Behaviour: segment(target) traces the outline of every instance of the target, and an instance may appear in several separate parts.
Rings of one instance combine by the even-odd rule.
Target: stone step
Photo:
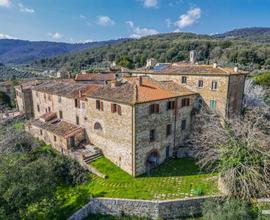
[[[91,162],[101,157],[103,155],[101,154],[97,154],[93,155],[89,157],[84,158],[84,161],[87,163]]]

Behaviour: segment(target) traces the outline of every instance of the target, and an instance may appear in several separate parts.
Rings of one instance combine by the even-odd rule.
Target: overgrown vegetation
[[[47,59],[42,59],[33,63],[34,66],[61,69],[76,72],[82,69],[88,69],[95,65],[104,61],[117,61],[122,65],[129,68],[144,66],[147,58],[155,58],[160,62],[174,62],[188,60],[190,50],[196,50],[198,53],[198,61],[206,63],[211,62],[217,62],[221,64],[229,64],[234,65],[237,63],[243,67],[251,69],[251,68],[270,67],[270,45],[267,43],[256,43],[243,39],[239,40],[235,39],[230,39],[215,37],[204,35],[199,35],[188,33],[171,33],[169,34],[163,34],[145,37],[135,40],[129,40],[116,45],[111,45],[94,49],[90,49],[80,52]]]
[[[77,162],[59,154],[53,150],[50,146],[37,142],[29,136],[23,132],[20,122],[7,127],[3,126],[0,127],[1,135],[0,148],[1,152],[0,157],[0,219],[11,220],[16,219],[65,219],[81,206],[81,202],[86,203],[85,199],[81,198],[81,201],[75,201],[81,197],[83,192],[77,191],[76,197],[72,192],[72,189],[76,189],[76,185],[89,182],[89,175],[81,168]]]
[[[254,208],[248,203],[242,200],[238,199],[230,199],[232,200],[221,201],[217,201],[215,200],[206,202],[203,207],[203,218],[201,219],[210,220],[254,220],[258,218],[258,214],[256,208]]]
[[[257,84],[261,86],[269,88],[270,86],[270,72],[265,72],[261,73],[253,77],[253,79],[255,82]]]
[[[232,119],[225,119],[221,118],[216,114],[207,110],[203,111],[195,117],[194,123],[197,126],[193,128],[191,140],[193,143],[199,165],[204,168],[207,168],[219,173],[225,189],[229,197],[235,197],[250,201],[255,198],[270,195],[269,185],[270,183],[270,173],[269,169],[270,159],[270,141],[269,137],[270,133],[270,120],[269,107],[264,108],[257,108],[247,111],[244,116],[240,116]]]

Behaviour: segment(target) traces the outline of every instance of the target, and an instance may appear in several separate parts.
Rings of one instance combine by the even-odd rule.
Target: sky
[[[98,41],[128,37],[137,38],[148,35],[160,33],[177,32],[191,32],[201,34],[211,34],[222,33],[236,28],[251,27],[270,27],[270,0],[0,0],[0,38],[9,38],[39,41],[51,41],[75,43]]]

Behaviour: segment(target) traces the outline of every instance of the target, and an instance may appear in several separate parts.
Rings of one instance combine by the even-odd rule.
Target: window
[[[102,127],[100,123],[98,122],[97,121],[94,125],[94,130],[102,130]]]
[[[61,103],[61,96],[58,96],[58,103]]]
[[[84,120],[87,121],[89,119],[86,117],[84,117]]]
[[[183,98],[182,101],[182,107],[189,106],[190,104],[190,99],[188,98]]]
[[[170,124],[168,124],[166,128],[166,136],[170,136],[172,132],[172,125]]]
[[[111,111],[112,113],[116,113],[117,111],[118,115],[122,115],[121,106],[117,104],[111,104]]]
[[[37,111],[40,112],[40,107],[41,106],[37,105]]]
[[[168,101],[167,104],[167,110],[171,110],[175,109],[175,101]]]
[[[159,104],[153,104],[149,106],[149,110],[150,114],[159,113]]]
[[[181,130],[185,130],[186,128],[186,119],[185,119],[181,121]]]
[[[211,89],[213,90],[217,90],[217,81],[212,81]]]
[[[187,77],[186,76],[182,76],[182,84],[187,84]]]
[[[121,106],[119,105],[117,105],[117,109],[118,115],[122,115]]]
[[[149,136],[150,142],[156,141],[155,140],[155,129],[151,129],[153,130],[150,130],[150,138]]]
[[[79,116],[76,116],[76,124],[79,125],[80,124],[79,121]]]
[[[198,83],[198,87],[201,88],[203,87],[203,80],[199,80]]]
[[[217,104],[215,100],[210,100],[210,108],[214,110],[216,109],[216,106]]]
[[[40,135],[43,135],[43,131],[41,129],[40,131]]]
[[[48,100],[51,101],[51,95],[48,95]]]
[[[44,99],[46,103],[46,94],[42,95],[44,96]]]
[[[51,112],[51,108],[49,107],[48,106],[48,111]]]
[[[54,142],[58,141],[57,140],[57,137],[55,135],[54,137]]]
[[[103,102],[99,100],[96,100],[96,109],[100,111],[103,111]]]
[[[62,119],[63,117],[63,113],[60,109],[59,114],[59,118]]]
[[[114,113],[117,111],[117,105],[115,104],[111,104],[111,112]]]
[[[76,108],[80,108],[80,104],[78,99],[74,99],[75,107]]]

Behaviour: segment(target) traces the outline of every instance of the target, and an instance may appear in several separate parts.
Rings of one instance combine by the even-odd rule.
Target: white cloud
[[[79,18],[83,20],[87,19],[87,17],[81,14],[79,17]]]
[[[134,33],[129,36],[132,38],[138,38],[149,35],[154,35],[160,33],[154,29],[144,28],[139,27],[134,25],[135,24],[131,21],[128,21],[126,22],[132,30],[133,32]]]
[[[33,13],[36,11],[34,9],[25,7],[22,3],[19,3],[18,5],[20,12],[25,13]]]
[[[187,11],[187,13],[180,16],[178,20],[174,23],[176,27],[180,28],[184,28],[190,26],[191,26],[196,23],[197,23],[201,16],[201,9],[199,8],[194,8]]]
[[[97,17],[98,19],[97,23],[102,26],[105,26],[114,25],[115,23],[110,17],[106,16],[99,16]]]
[[[11,5],[11,1],[9,0],[0,0],[0,7],[10,7]]]
[[[53,33],[48,33],[48,35],[54,39],[58,40],[64,37],[63,36],[63,35],[57,32]]]
[[[19,39],[17,38],[7,34],[0,33],[0,39]]]
[[[143,0],[144,7],[149,8],[157,7],[158,3],[158,0]]]

